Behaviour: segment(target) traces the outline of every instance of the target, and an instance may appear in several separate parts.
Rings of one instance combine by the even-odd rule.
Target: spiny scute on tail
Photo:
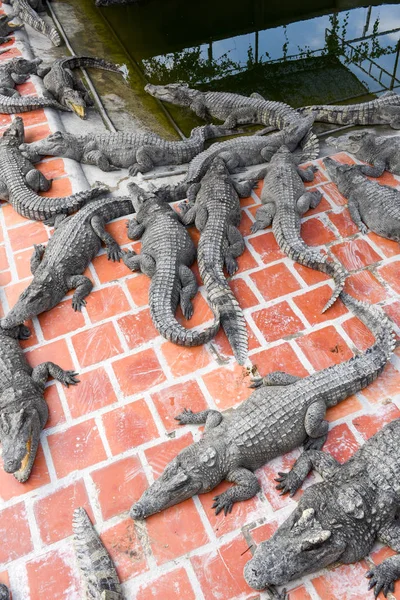
[[[87,600],[123,600],[122,591],[115,567],[108,553],[95,530],[84,508],[76,508],[73,515],[73,531],[74,533],[73,542],[77,560],[85,588]]]

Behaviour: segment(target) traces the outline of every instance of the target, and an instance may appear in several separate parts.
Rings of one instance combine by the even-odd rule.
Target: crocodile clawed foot
[[[18,335],[18,339],[22,340],[26,340],[27,339],[31,336],[31,332],[29,328],[28,327],[24,325],[20,325],[19,328]]]
[[[261,228],[261,224],[256,221],[257,222],[254,222],[250,229],[251,231],[251,233],[255,233],[259,231]]]
[[[250,383],[249,387],[254,389],[262,387],[263,383],[263,378],[259,377],[261,378],[253,378],[251,383]]]
[[[81,380],[77,379],[78,373],[73,371],[65,371],[63,377],[62,383],[67,387],[69,387],[69,385],[77,385],[80,381]]]
[[[84,299],[78,298],[73,298],[72,303],[72,307],[75,312],[80,312],[82,311],[82,307],[86,306],[86,302]]]
[[[235,274],[239,267],[237,261],[232,257],[229,256],[225,258],[226,271],[227,270],[229,276],[233,276]]]
[[[230,513],[231,514],[234,503],[232,499],[225,492],[213,498],[214,502],[213,503],[212,508],[215,509],[215,514],[218,515],[223,509],[225,516]]]
[[[361,224],[359,227],[359,229],[361,233],[361,234],[365,235],[367,234],[369,230],[367,226],[365,224]]]
[[[389,592],[394,593],[394,583],[397,577],[397,575],[393,573],[393,568],[387,563],[384,562],[375,566],[366,573],[366,577],[370,579],[368,589],[370,590],[374,587],[374,594],[376,599],[382,590],[383,594],[386,598]]]
[[[181,425],[188,424],[192,423],[193,412],[191,409],[187,409],[185,408],[182,412],[174,417],[179,423]]]
[[[107,249],[107,254],[108,260],[111,260],[115,262],[119,262],[120,258],[123,256],[123,252],[117,244],[115,245],[109,246]]]
[[[129,168],[129,175],[133,177],[134,176],[139,175],[137,174],[141,172],[141,169],[139,165],[137,164],[133,165]]]
[[[279,483],[276,485],[276,489],[280,490],[280,495],[284,495],[288,493],[292,497],[300,487],[302,482],[293,470],[286,473],[278,472],[278,477],[274,480]]]

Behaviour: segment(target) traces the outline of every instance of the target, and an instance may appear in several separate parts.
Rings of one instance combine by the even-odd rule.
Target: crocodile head
[[[209,491],[223,479],[224,473],[220,475],[221,469],[219,453],[215,447],[198,442],[181,451],[175,459],[170,462],[160,476],[143,494],[139,501],[132,506],[130,513],[131,518],[135,520],[145,518],[190,498],[199,493]]]
[[[28,75],[34,73],[32,74],[37,74],[37,67],[42,63],[42,59],[38,58],[31,60],[26,60],[28,59],[17,57],[19,58],[14,58],[8,63],[10,66],[10,72],[20,74],[24,74]]]
[[[19,147],[24,141],[24,123],[21,117],[16,117],[11,124],[4,132],[0,143],[7,145],[11,145],[15,147]]]
[[[76,160],[80,160],[83,154],[83,148],[79,142],[79,138],[75,135],[59,131],[51,134],[46,138],[30,143],[24,143],[20,145],[19,149],[24,156],[33,162],[36,162],[40,160],[42,156],[60,156]]]
[[[355,178],[358,174],[361,179],[363,177],[360,169],[361,165],[350,165],[337,162],[329,157],[322,159],[329,175],[340,191],[344,196],[348,196],[353,185],[356,181]]]
[[[0,600],[10,600],[10,594],[8,589],[6,585],[2,584],[0,584]]]
[[[159,85],[147,84],[144,90],[157,99],[180,106],[189,106],[195,96],[200,93],[196,90],[189,88],[188,84],[182,83],[173,83],[175,84]]]
[[[68,88],[62,91],[61,96],[60,102],[67,107],[73,111],[76,115],[82,119],[86,119],[86,110],[87,106],[81,92],[78,91],[71,88]]]
[[[304,493],[296,509],[284,523],[280,526],[271,539],[261,543],[257,548],[253,557],[245,566],[244,577],[249,586],[258,590],[284,584],[305,574],[313,572],[344,558],[347,547],[352,543],[351,539],[358,528],[363,536],[366,528],[371,527],[371,522],[362,521],[364,514],[358,507],[359,498],[355,498],[353,489],[339,488],[322,482],[308,488]],[[350,514],[354,503],[355,513]],[[366,554],[362,553],[358,560]]]
[[[0,403],[4,406],[26,406],[14,412],[8,412],[2,411],[0,415],[0,440],[2,448],[2,455],[5,471],[12,474],[21,483],[27,481],[32,469],[38,448],[41,430],[44,426],[48,416],[48,409],[41,393],[28,375],[18,372],[14,374],[12,387],[4,391],[0,398]]]
[[[67,290],[64,286],[60,286],[59,282],[55,282],[53,276],[49,273],[43,271],[36,274],[32,282],[21,294],[17,302],[5,317],[0,322],[1,327],[5,329],[10,329],[56,306],[63,298]]]
[[[373,133],[364,130],[362,131],[356,131],[342,136],[336,137],[330,137],[326,138],[326,142],[331,145],[337,150],[346,151],[355,154],[367,143],[375,137]]]

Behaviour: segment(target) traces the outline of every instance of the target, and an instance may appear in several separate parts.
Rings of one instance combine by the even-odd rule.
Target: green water
[[[196,3],[189,0],[144,0],[136,5],[94,8],[94,0],[75,0],[68,0],[78,12],[78,19],[87,19],[93,51],[102,46],[108,57],[116,56],[127,63],[131,74],[130,84],[137,102],[133,109],[155,129],[171,133],[171,120],[187,135],[192,127],[200,122],[186,109],[166,105],[162,107],[142,92],[145,82],[164,83],[184,81],[197,88],[223,90],[248,94],[255,91],[268,98],[299,106],[314,103],[331,103],[363,100],[387,90],[400,88],[400,71],[397,79],[396,66],[400,33],[400,5],[396,3],[378,3],[366,5],[353,1],[312,0],[279,2],[268,0],[205,0]],[[81,47],[86,44],[78,34],[73,41]]]

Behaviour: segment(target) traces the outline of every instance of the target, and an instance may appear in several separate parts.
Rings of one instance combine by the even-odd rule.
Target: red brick
[[[311,581],[319,596],[325,600],[366,600],[370,594],[368,594],[368,581],[365,577],[365,574],[368,569],[368,565],[364,561],[349,565],[343,565],[329,570],[326,575],[319,576]]]
[[[331,251],[337,256],[342,263],[349,271],[353,270],[357,270],[382,260],[380,256],[375,251],[367,242],[365,239],[353,239],[331,247]]]
[[[262,377],[276,370],[284,371],[296,376],[304,377],[310,375],[297,357],[295,352],[291,346],[287,343],[282,344],[268,349],[252,355],[252,359],[253,365],[257,367],[259,373]]]
[[[310,286],[325,280],[330,279],[330,277],[326,274],[304,266],[294,262],[294,268],[305,282],[306,284]]]
[[[250,394],[252,390],[247,387],[250,383],[250,379],[247,379],[247,374],[246,369],[235,364],[229,367],[221,367],[202,376],[203,380],[208,390],[219,409],[225,409],[233,406],[246,399]]]
[[[28,95],[33,95],[38,96],[37,91],[33,82],[32,81],[28,81],[23,83],[16,86],[17,91],[23,96]],[[7,52],[7,57],[10,57],[12,51],[8,51],[10,52]]]
[[[84,318],[81,312],[73,310],[71,300],[66,300],[68,301],[61,302],[50,311],[42,313],[38,318],[45,339],[48,340],[61,336],[76,330],[84,326],[85,322]]]
[[[148,569],[147,563],[142,546],[136,534],[134,521],[127,519],[106,530],[101,536],[101,538],[115,564],[120,580],[124,581],[131,577],[136,576],[144,572]]]
[[[65,389],[65,393],[72,417],[77,418],[116,402],[117,400],[114,390],[107,374],[102,367],[79,375],[80,382],[78,386],[72,386]]]
[[[2,206],[2,211],[4,216],[5,224],[7,229],[14,226],[14,225],[27,224],[28,220],[24,217],[15,211],[11,204],[5,203]]]
[[[163,575],[153,580],[149,583],[140,586],[136,595],[136,600],[153,600],[157,598],[164,600],[195,600],[196,597],[189,580],[187,573],[182,567],[173,571]]]
[[[383,300],[387,297],[387,293],[385,289],[378,281],[371,272],[367,270],[362,271],[351,275],[346,279],[345,290],[348,293],[358,299],[372,303],[377,303]]]
[[[120,408],[111,411],[103,415],[103,420],[106,433],[112,453],[115,455],[147,442],[158,436],[158,431],[145,400],[139,400]]]
[[[344,152],[340,152],[332,156],[332,157],[335,161],[340,163],[343,164],[351,165],[355,164],[355,161],[353,157],[348,154]]]
[[[328,211],[330,211],[332,207],[331,206],[327,199],[323,198],[322,199],[316,208],[312,208],[307,211],[304,215],[304,217],[307,217],[319,214]],[[308,191],[315,191],[321,189],[319,188],[315,188],[317,187],[313,186],[308,189]]]
[[[11,275],[10,271],[5,271],[0,273],[0,286],[4,287],[5,286],[9,284],[12,278],[11,279]]]
[[[127,396],[147,390],[165,381],[166,378],[161,366],[153,350],[149,349],[116,361],[112,365],[114,371],[123,394]]]
[[[221,362],[225,362],[225,357],[233,357],[233,351],[228,339],[223,329],[221,327],[218,332],[211,342],[211,345],[215,352],[218,356]],[[254,333],[252,328],[249,324],[245,318],[245,323],[247,332],[248,342],[248,347],[249,351],[255,350],[255,349],[260,347],[260,343]]]
[[[299,346],[315,369],[320,370],[336,364],[341,363],[351,358],[353,354],[350,349],[333,326],[329,326],[296,339],[296,342]]]
[[[312,600],[311,596],[309,594],[306,590],[304,586],[300,586],[288,592],[288,600]]]
[[[400,294],[400,276],[399,278],[400,270],[400,261],[396,261],[383,266],[378,269],[379,273],[383,278],[392,288],[397,294]]]
[[[94,420],[89,420],[73,426],[65,431],[53,434],[47,438],[58,478],[61,478],[76,470],[80,470],[102,461],[106,459],[106,454],[96,425]]]
[[[274,511],[286,507],[291,506],[295,507],[295,501],[298,501],[302,493],[302,489],[300,489],[292,499],[289,495],[281,495],[280,491],[276,489],[277,483],[275,480],[278,476],[278,472],[288,472],[292,467],[300,452],[297,448],[296,450],[276,458],[269,462],[256,472],[260,483],[262,492],[270,503]],[[314,481],[313,474],[307,481],[308,484]]]
[[[133,503],[139,499],[148,486],[148,483],[139,459],[135,456],[117,461],[91,473],[97,492],[103,519],[107,520],[121,513],[129,510]]]
[[[347,200],[338,190],[335,184],[329,183],[321,186],[320,190],[323,194],[331,199],[333,203],[337,205],[342,206],[347,204]]]
[[[327,174],[322,161],[318,161],[315,163],[308,162],[301,165],[301,168],[306,168],[313,164],[317,166],[318,170],[314,174],[314,178],[312,182],[305,182],[305,186],[308,188],[324,183],[328,181]]]
[[[252,313],[253,320],[267,341],[271,342],[276,340],[285,338],[286,336],[290,336],[305,328],[302,322],[292,310],[287,302],[282,302],[271,307]]]
[[[151,279],[143,274],[136,274],[126,280],[126,284],[133,300],[136,306],[140,307],[148,304],[148,297]]]
[[[46,123],[46,118],[45,113],[43,109],[39,109],[24,113],[16,114],[20,116],[23,120],[25,128],[35,125],[42,124]]]
[[[361,402],[354,395],[341,402],[335,406],[328,408],[326,415],[326,421],[332,422],[359,411],[363,408]]]
[[[157,479],[163,471],[167,464],[177,456],[180,451],[190,445],[193,441],[192,433],[189,430],[187,433],[177,438],[162,442],[155,446],[149,448],[144,451],[147,461],[152,469],[155,479]]]
[[[273,535],[277,529],[279,525],[277,521],[271,521],[273,522],[266,523],[260,526],[250,529],[249,533],[257,545],[264,541],[269,540]]]
[[[1,572],[0,573],[0,583],[6,585],[9,589],[10,587],[10,583],[9,576],[7,571],[3,571]]]
[[[188,381],[186,382],[177,384],[152,394],[152,399],[167,431],[170,432],[179,427],[178,422],[173,418],[177,415],[185,408],[189,407],[195,412],[199,412],[207,408],[207,403],[196,381]]]
[[[80,585],[75,569],[74,560],[72,556],[66,556],[65,551],[60,550],[49,552],[49,553],[37,559],[29,561],[26,565],[30,595],[30,600],[41,600],[44,598],[48,598],[52,600],[64,600],[67,598],[79,598]]]
[[[360,231],[351,218],[350,213],[346,207],[342,212],[338,213],[330,213],[329,218],[336,227],[342,237],[348,237],[354,235]]]
[[[253,222],[247,214],[243,211],[241,213],[241,221],[239,226],[239,230],[244,237],[251,235],[251,229],[250,229],[253,223]]]
[[[323,449],[341,463],[343,463],[349,459],[359,449],[359,445],[347,424],[343,424],[333,427],[328,433],[328,437]]]
[[[34,505],[34,513],[42,541],[46,544],[51,544],[72,535],[72,518],[74,510],[79,507],[84,507],[93,522],[94,518],[90,505],[85,485],[83,480],[79,480],[68,486],[61,488],[39,500]]]
[[[190,347],[186,347],[178,346],[170,342],[166,342],[161,346],[161,350],[174,377],[182,376],[205,367],[211,362],[211,357],[204,346]]]
[[[3,462],[0,457],[0,498],[5,501],[7,501],[17,496],[21,496],[50,483],[50,477],[42,447],[40,444],[37,453],[31,474],[27,482],[22,484],[17,481],[14,476],[5,472],[3,468]]]
[[[400,303],[399,301],[395,301],[390,304],[386,306],[382,307],[391,320],[399,327],[400,327]]]
[[[353,317],[341,324],[343,328],[355,344],[360,350],[364,351],[374,343],[375,338],[371,331],[356,317]]]
[[[14,255],[14,259],[17,270],[18,276],[19,279],[23,279],[31,276],[30,264],[30,260],[32,255],[32,249],[30,248]]]
[[[253,597],[254,591],[249,588],[246,583],[243,576],[243,568],[250,558],[248,551],[248,545],[242,536],[238,536],[226,544],[220,547],[217,552],[210,552],[200,556],[191,557],[191,561],[202,590],[205,600],[213,600],[216,598],[222,598],[228,600],[239,598],[246,598],[251,592]]]
[[[261,293],[265,300],[272,300],[298,290],[301,288],[300,284],[286,266],[283,262],[278,264],[267,267],[250,275],[251,278]]]
[[[307,220],[302,223],[301,228],[301,236],[306,244],[310,246],[319,246],[330,242],[336,239],[336,237],[332,230],[331,230],[318,218],[313,218]]]
[[[45,175],[45,177],[49,179],[53,179],[57,177],[62,177],[66,175],[65,167],[63,159],[59,158],[51,158],[53,159],[48,159],[37,164],[36,167],[41,173]]]
[[[122,348],[113,324],[111,323],[106,323],[74,335],[71,339],[80,365],[84,367],[101,362],[122,352]]]
[[[128,311],[130,307],[126,297],[122,289],[118,286],[110,286],[105,288],[92,292],[89,297],[87,305],[87,312],[92,323],[95,323],[109,317],[114,317],[120,313]]]
[[[119,219],[110,223],[106,224],[106,229],[113,237],[117,242],[121,246],[133,243],[127,236],[127,224],[128,222],[125,216],[123,219]]]
[[[304,293],[293,298],[293,300],[311,325],[313,325],[333,319],[345,314],[347,310],[342,302],[338,298],[328,310],[322,313],[323,308],[331,297],[333,292],[332,287],[325,285]]]
[[[194,310],[194,314],[189,320],[184,317],[180,307],[179,306],[176,312],[176,317],[179,323],[181,323],[185,328],[190,329],[206,323],[209,321],[213,320],[213,315],[212,311],[205,298],[198,292],[192,302]]]
[[[249,239],[249,243],[258,254],[263,262],[266,264],[284,257],[284,253],[280,250],[278,245],[272,232],[268,232]]]
[[[399,243],[395,241],[389,240],[372,232],[368,233],[368,238],[376,244],[379,248],[382,253],[387,257],[392,257],[400,254],[400,247]]]
[[[31,247],[35,244],[41,244],[48,241],[48,235],[42,222],[31,222],[29,223],[15,228],[8,231],[10,241],[13,251],[20,250]]]
[[[51,132],[49,127],[46,123],[41,125],[33,126],[25,130],[25,143],[29,143],[43,139],[48,136]]]
[[[2,271],[9,268],[9,266],[5,249],[4,247],[0,247],[0,270]]]
[[[395,404],[390,403],[390,404],[379,406],[378,410],[372,414],[367,414],[361,415],[353,419],[353,424],[361,434],[365,440],[370,438],[383,428],[383,426],[395,419],[400,418],[400,411]]]
[[[53,198],[58,197],[64,197],[68,196],[72,194],[72,186],[71,182],[69,178],[65,177],[60,179],[54,179],[51,186],[49,190],[45,192],[41,192],[40,195],[44,197],[49,197]]]
[[[117,281],[127,275],[131,274],[131,270],[127,268],[122,261],[116,262],[109,260],[108,259],[106,254],[102,254],[95,257],[92,262],[93,265],[101,283],[105,283],[113,281]]]
[[[237,278],[229,281],[229,285],[234,294],[238,301],[241,308],[244,309],[252,307],[258,304],[259,302],[252,290],[250,288],[244,280],[240,278]]]
[[[0,563],[5,563],[14,560],[27,554],[33,549],[32,541],[24,503],[22,502],[11,507],[5,509],[0,512],[0,537],[2,541],[0,548]]]
[[[400,372],[397,370],[389,362],[376,381],[363,390],[362,393],[371,403],[383,403],[390,398],[399,394],[400,386]]]
[[[11,309],[15,305],[20,295],[28,286],[32,279],[33,278],[29,278],[24,281],[15,284],[9,285],[3,290],[5,291],[9,306]],[[1,275],[0,278],[0,284],[4,286],[9,282],[1,282]],[[11,274],[9,277],[9,281],[11,281]]]
[[[66,342],[64,339],[52,343],[44,344],[26,353],[26,356],[30,365],[34,367],[44,362],[51,361],[58,365],[65,370],[73,370],[74,368]]]
[[[152,340],[159,335],[153,324],[150,314],[150,310],[148,308],[137,313],[124,316],[118,319],[118,325],[123,334],[130,349],[133,349]]]
[[[65,416],[63,408],[60,399],[57,387],[56,385],[49,385],[44,392],[44,398],[48,406],[49,410],[49,418],[46,424],[45,428],[48,429],[55,426],[65,422]]]
[[[237,274],[241,274],[248,270],[258,267],[258,263],[257,262],[247,247],[246,248],[243,254],[237,258],[238,268]]]
[[[371,181],[375,181],[382,185],[386,185],[388,186],[395,187],[399,185],[399,180],[393,174],[388,171],[384,171],[384,172],[379,178],[369,177],[367,178],[371,180]]]

